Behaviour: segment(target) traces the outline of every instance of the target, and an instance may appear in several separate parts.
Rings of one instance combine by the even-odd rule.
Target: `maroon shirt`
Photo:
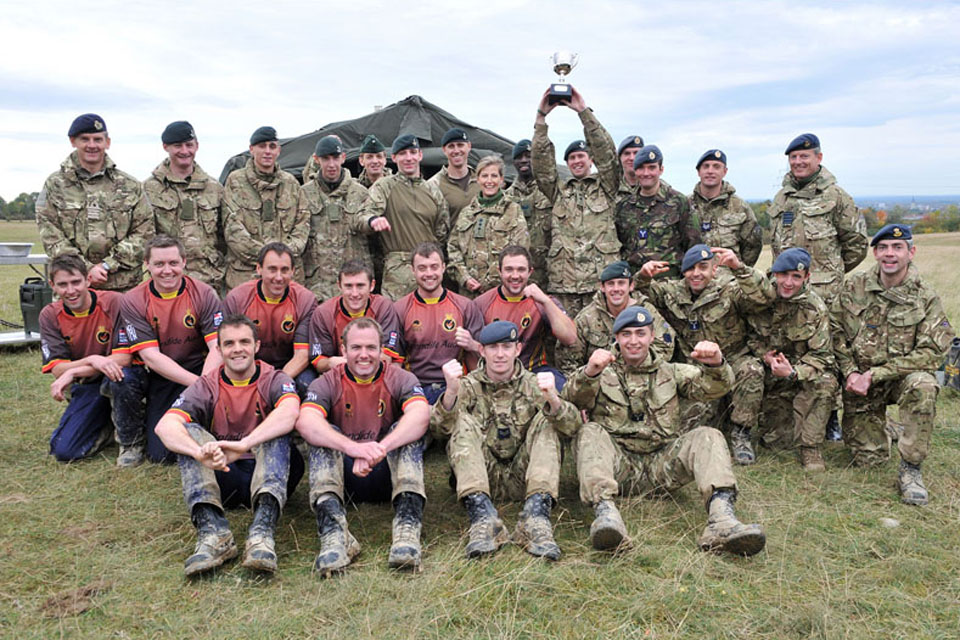
[[[112,291],[90,291],[91,307],[83,312],[72,312],[60,301],[53,302],[42,309],[39,317],[43,373],[51,372],[58,364],[78,360],[91,355],[107,356],[113,351],[121,352],[126,350],[125,337],[117,330],[120,325],[120,310],[123,294]]]
[[[400,324],[393,304],[389,299],[377,294],[371,294],[366,307],[360,314],[353,315],[348,312],[342,301],[342,295],[329,299],[319,305],[313,315],[310,325],[311,363],[315,368],[320,360],[333,356],[341,356],[340,339],[344,327],[353,319],[359,317],[368,317],[375,320],[381,325],[384,336],[383,352],[397,362],[403,362],[402,351],[400,345]]]
[[[499,286],[485,292],[474,300],[483,317],[485,325],[497,320],[511,321],[520,329],[520,339],[523,346],[519,357],[524,367],[531,369],[548,364],[546,354],[545,339],[553,331],[543,305],[528,297],[508,298]],[[563,309],[558,300],[553,297],[553,302]]]
[[[405,409],[414,402],[427,402],[417,379],[413,374],[395,366],[387,366],[381,363],[377,373],[370,381],[358,381],[343,363],[328,371],[309,386],[303,405],[319,410],[330,423],[338,427],[343,434],[355,441],[378,441],[385,436],[391,425],[399,419]]]
[[[295,350],[308,349],[310,320],[317,306],[315,294],[296,282],[291,282],[283,296],[278,300],[268,300],[262,290],[262,280],[257,279],[244,283],[230,291],[223,302],[224,314],[238,313],[249,317],[258,327],[258,333],[261,344],[257,357],[276,368],[283,368],[292,358]]]

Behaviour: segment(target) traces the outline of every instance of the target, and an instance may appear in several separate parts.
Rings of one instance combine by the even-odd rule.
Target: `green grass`
[[[848,455],[836,445],[826,450],[827,474],[804,476],[792,455],[761,452],[757,466],[737,469],[742,494],[737,509],[743,520],[763,523],[769,539],[766,551],[750,560],[709,555],[696,551],[696,540],[706,520],[699,499],[690,487],[663,501],[625,500],[621,509],[635,543],[631,550],[613,557],[590,550],[587,539],[592,513],[579,503],[570,457],[564,465],[556,532],[565,556],[556,564],[546,564],[509,545],[492,559],[471,562],[462,557],[467,518],[447,485],[445,456],[433,450],[426,461],[428,495],[424,529],[425,565],[422,575],[397,574],[386,569],[391,510],[379,504],[348,509],[351,528],[365,548],[355,564],[342,577],[320,581],[310,572],[318,541],[302,483],[283,513],[278,539],[280,570],[272,581],[252,576],[235,562],[211,576],[190,582],[182,576],[182,561],[192,550],[195,537],[183,505],[177,468],[150,465],[122,473],[114,467],[115,447],[88,461],[63,466],[46,455],[48,439],[62,408],[46,392],[51,378],[40,376],[37,350],[0,351],[0,459],[4,480],[0,493],[0,636],[14,638],[305,638],[926,638],[956,638],[960,633],[960,400],[955,392],[941,393],[932,451],[923,471],[933,500],[927,508],[901,506],[894,487],[896,461],[874,470],[850,469]],[[938,284],[953,319],[957,320],[957,236],[921,237],[918,257],[939,252]],[[15,309],[16,268],[0,268],[0,309]],[[242,510],[227,514],[241,547],[252,515]],[[13,240],[16,225],[0,223],[0,240]],[[509,527],[515,525],[518,504],[501,509]],[[896,518],[901,526],[885,529],[880,518]]]

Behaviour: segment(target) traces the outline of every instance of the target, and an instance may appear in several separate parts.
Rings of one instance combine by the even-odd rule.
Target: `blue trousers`
[[[50,439],[50,452],[59,462],[67,462],[87,457],[95,453],[105,440],[103,436],[110,424],[110,400],[100,394],[101,381],[99,379],[93,382],[77,383],[71,384],[69,402],[60,420],[59,425],[54,431]]]

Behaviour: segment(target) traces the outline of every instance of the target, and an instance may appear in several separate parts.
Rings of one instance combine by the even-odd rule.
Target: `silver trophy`
[[[565,51],[558,51],[553,54],[551,58],[554,72],[558,74],[558,82],[551,84],[548,98],[548,102],[552,104],[563,102],[569,102],[572,96],[572,86],[566,83],[566,77],[577,64],[579,59],[578,54]]]

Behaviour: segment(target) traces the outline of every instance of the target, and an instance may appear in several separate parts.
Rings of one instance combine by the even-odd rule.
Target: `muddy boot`
[[[842,439],[842,432],[840,423],[838,417],[838,412],[834,409],[830,415],[828,422],[825,429],[825,441],[840,442]]]
[[[466,496],[463,501],[470,520],[469,541],[466,547],[466,556],[472,558],[493,553],[506,543],[509,539],[509,534],[498,514],[489,497],[480,491]]]
[[[185,575],[192,576],[216,568],[239,554],[226,518],[218,508],[212,505],[202,503],[194,506],[191,517],[193,523],[197,530],[198,538],[194,553],[185,562]]]
[[[116,463],[117,467],[124,468],[131,468],[139,466],[145,461],[145,449],[143,444],[136,444],[127,446],[121,445],[118,457]]]
[[[422,569],[421,562],[421,546],[420,539],[424,498],[416,494],[408,492],[403,492],[397,496],[394,502],[395,508],[395,517],[393,521],[392,542],[388,558],[388,566],[392,568],[407,570],[418,572]]]
[[[514,533],[516,543],[522,545],[527,552],[535,556],[556,560],[560,559],[561,551],[554,538],[550,515],[553,500],[549,494],[543,493],[536,493],[527,498]]]
[[[348,530],[344,509],[338,497],[331,493],[326,493],[317,500],[315,508],[320,544],[320,552],[315,559],[314,570],[321,574],[325,578],[346,568],[350,563],[360,552],[360,545]]]
[[[921,506],[928,504],[928,493],[923,482],[920,466],[909,463],[901,459],[899,468],[898,485],[901,496],[901,501],[906,504]]]
[[[751,556],[762,550],[765,545],[765,535],[761,526],[756,524],[744,524],[738,521],[734,513],[735,491],[731,489],[719,489],[714,491],[708,506],[708,523],[699,540],[701,550],[718,552],[723,551],[738,555]]]
[[[733,424],[730,434],[733,461],[737,464],[742,465],[750,465],[755,463],[755,453],[752,446],[749,428],[745,428],[739,425]]]
[[[272,573],[277,570],[277,558],[275,550],[275,531],[280,512],[280,507],[276,498],[269,494],[263,494],[257,501],[253,522],[249,528],[245,546],[245,551],[242,566],[248,569]]]
[[[820,451],[819,447],[810,447],[800,446],[799,453],[800,462],[804,471],[811,472],[821,472],[825,471],[825,464]]]
[[[595,518],[590,529],[590,538],[593,548],[599,550],[614,550],[620,546],[629,542],[625,525],[617,507],[612,500],[602,500],[594,505]]]

